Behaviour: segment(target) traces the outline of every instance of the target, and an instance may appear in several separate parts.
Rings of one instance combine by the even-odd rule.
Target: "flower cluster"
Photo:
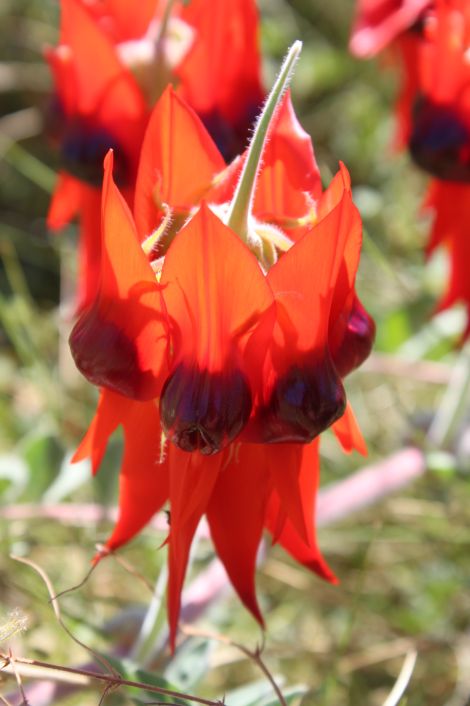
[[[58,146],[62,170],[49,211],[48,224],[53,229],[60,229],[77,215],[80,221],[79,271],[76,307],[79,311],[93,300],[99,275],[100,247],[100,189],[103,160],[109,148],[114,149],[116,178],[128,203],[133,204],[137,169],[142,141],[152,108],[168,83],[172,82],[179,92],[200,115],[226,157],[233,158],[245,143],[249,127],[263,101],[257,31],[257,12],[254,0],[220,0],[216,3],[194,0],[188,5],[182,2],[163,3],[158,0],[142,0],[137,10],[132,3],[107,0],[61,0],[61,24],[59,45],[45,51],[53,75],[55,91],[48,110],[47,123],[49,136]],[[224,47],[230,42],[231,46],[229,61]],[[234,32],[237,42],[229,41]]]
[[[403,0],[393,3],[379,1],[360,3],[351,41],[351,49],[358,55],[374,54],[389,43],[401,49],[404,82],[398,112],[399,132],[401,141],[406,144],[415,163],[433,177],[428,189],[425,206],[433,215],[433,224],[428,249],[428,254],[443,245],[448,251],[450,262],[450,273],[447,288],[439,304],[440,310],[462,301],[470,311],[470,285],[466,270],[470,255],[468,228],[470,217],[470,68],[468,60],[468,50],[470,43],[470,7],[466,0]],[[470,334],[470,325],[466,325],[465,337]]]
[[[256,555],[264,528],[298,561],[331,582],[336,579],[319,552],[315,535],[315,503],[319,471],[319,435],[331,426],[344,450],[365,453],[365,444],[345,394],[343,379],[369,356],[376,327],[354,291],[361,245],[361,219],[352,199],[349,174],[343,164],[327,189],[323,190],[311,140],[298,123],[287,88],[301,45],[294,44],[259,118],[248,149],[228,162],[226,140],[221,140],[221,124],[244,132],[246,120],[261,100],[260,84],[249,66],[258,59],[253,24],[236,24],[249,17],[251,3],[220,0],[207,16],[207,4],[194,1],[177,16],[200,31],[178,71],[182,81],[176,90],[168,85],[147,118],[144,139],[118,119],[121,138],[106,155],[99,217],[95,213],[93,227],[101,232],[92,282],[69,340],[77,368],[101,390],[97,411],[74,459],[90,458],[96,473],[111,435],[120,424],[124,431],[124,455],[121,469],[119,518],[104,552],[125,544],[169,501],[169,577],[168,606],[171,640],[174,646],[183,584],[192,540],[202,515],[206,515],[215,548],[241,600],[262,625],[263,620],[255,594]],[[64,0],[64,18],[71,8],[97,32],[106,27],[108,47],[115,48],[123,27],[109,22],[105,2],[95,14],[75,0]],[[241,69],[232,55],[215,67],[219,42],[235,28],[252,50]],[[123,158],[124,137],[142,145],[131,159]],[[69,206],[59,190],[54,199],[53,212]],[[198,86],[190,82],[190,57],[198,65]],[[89,118],[86,135],[97,135],[102,125]],[[233,77],[231,93],[221,74]],[[74,123],[75,117],[64,121],[67,132]],[[64,177],[75,185],[77,175]]]

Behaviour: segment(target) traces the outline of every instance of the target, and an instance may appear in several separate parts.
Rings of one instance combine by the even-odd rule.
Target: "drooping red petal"
[[[367,446],[360,429],[353,410],[349,402],[342,417],[333,424],[332,428],[344,452],[349,453],[356,449],[362,456],[367,456]]]
[[[470,241],[469,234],[470,212],[470,185],[433,180],[428,193],[426,207],[433,212],[434,218],[428,251],[432,252],[439,246],[444,246],[448,252],[450,264],[448,280],[445,291],[438,304],[438,310],[444,310],[459,302],[464,303],[469,313],[470,309],[470,279],[468,275],[468,264],[470,260]],[[464,336],[468,337],[470,332],[468,326]]]
[[[127,400],[127,416],[121,420],[124,430],[124,453],[120,475],[120,488],[119,513],[116,525],[105,545],[110,549],[115,549],[131,540],[151,519],[169,498],[169,483],[168,458],[162,451],[162,442],[160,422],[157,407],[154,401],[146,402],[136,402]]]
[[[200,519],[206,510],[222,463],[222,454],[210,457],[205,457],[198,453],[188,453],[182,452],[171,444],[169,448],[170,490],[170,503],[171,513],[169,543],[168,617],[170,628],[170,647],[174,650],[181,603],[181,592],[186,571],[191,544]]]
[[[61,172],[58,179],[50,205],[47,220],[48,227],[55,230],[63,227],[73,219],[80,210],[82,202],[82,184],[76,179],[70,176],[66,172]]]
[[[301,464],[298,477],[299,489],[304,516],[304,523],[308,533],[308,543],[300,536],[290,518],[285,519],[281,532],[279,534],[279,514],[282,509],[282,503],[277,491],[272,493],[269,503],[266,522],[267,527],[271,534],[275,535],[281,545],[292,557],[323,578],[333,583],[337,582],[335,576],[323,558],[317,544],[315,526],[315,508],[319,477],[318,439],[302,448]],[[267,451],[275,463],[277,447],[269,447]]]
[[[174,210],[188,213],[211,186],[215,174],[225,167],[224,161],[197,115],[169,86],[158,102],[151,116],[142,147],[136,187],[135,208],[135,215],[137,227],[141,239],[147,237],[160,223],[162,216],[162,204],[167,204]]]
[[[299,476],[301,470],[304,447],[300,444],[280,444],[273,453],[267,450],[272,485],[279,499],[279,509],[283,517],[289,518],[299,536],[308,545],[311,539],[310,518],[304,516],[305,508],[304,509],[305,499],[301,495]]]
[[[101,390],[96,412],[94,417],[84,437],[72,458],[73,463],[81,461],[87,458],[91,458],[93,475],[97,473],[108,443],[109,438],[122,421],[127,416],[129,406],[131,403],[128,399],[108,390]]]
[[[102,253],[100,290],[94,305],[84,312],[72,331],[70,342],[76,364],[86,377],[95,384],[106,387],[126,396],[144,400],[159,396],[166,362],[167,334],[165,314],[162,308],[161,292],[149,263],[139,245],[132,217],[127,206],[112,179],[112,153],[105,161],[105,177],[103,190],[102,231]]]
[[[212,538],[218,555],[226,568],[230,580],[244,604],[260,624],[265,625],[256,599],[255,584],[256,557],[263,529],[267,502],[270,490],[269,473],[265,460],[265,449],[260,445],[235,444],[227,450],[207,510],[207,515]]]

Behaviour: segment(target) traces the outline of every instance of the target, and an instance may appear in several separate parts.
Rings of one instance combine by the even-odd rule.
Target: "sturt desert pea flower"
[[[367,347],[351,345],[352,338],[365,336],[354,288],[361,238],[360,217],[352,202],[348,173],[343,166],[326,192],[322,194],[312,148],[286,100],[275,118],[261,173],[258,168],[269,123],[300,48],[294,45],[261,117],[227,208],[220,200],[222,191],[229,188],[220,175],[214,188],[213,175],[224,163],[195,113],[170,90],[164,94],[153,115],[144,144],[137,186],[135,213],[137,225],[112,179],[112,156],[106,159],[103,195],[103,253],[100,291],[93,305],[85,311],[72,332],[71,347],[78,366],[91,381],[102,387],[97,413],[75,457],[91,457],[95,472],[98,468],[110,436],[119,424],[124,428],[125,448],[121,477],[119,520],[106,546],[110,551],[130,540],[169,499],[170,505],[168,606],[172,645],[175,639],[181,593],[191,542],[201,516],[206,513],[215,548],[246,608],[262,623],[254,586],[256,554],[264,527],[300,562],[330,581],[335,579],[321,555],[315,539],[314,510],[318,478],[318,435],[332,423],[344,448],[366,450],[350,408],[346,413],[344,388],[335,361],[345,374],[362,361]],[[257,197],[266,212],[281,203],[278,219],[284,218],[285,194],[307,182],[314,186],[313,193],[304,194],[303,220],[293,212],[295,243],[278,227],[252,216]],[[182,143],[172,139],[172,129],[184,127]],[[363,321],[368,320],[369,350],[373,336],[373,324],[364,312]],[[258,239],[273,246],[268,257],[259,246]],[[302,155],[302,168],[295,172],[296,155]],[[165,115],[169,125],[154,128]],[[260,188],[253,204],[253,188],[257,181]],[[235,168],[224,174],[229,184]]]
[[[420,84],[414,112],[413,129],[409,145],[411,154],[416,163],[434,177],[430,185],[424,206],[433,213],[434,219],[428,252],[432,252],[439,246],[444,246],[448,251],[450,262],[447,290],[438,306],[442,310],[462,301],[470,311],[470,280],[467,272],[470,254],[469,236],[470,210],[470,66],[468,62],[468,48],[470,44],[470,5],[464,0],[441,0],[435,2],[435,17],[426,26],[426,40],[420,49]],[[470,329],[468,325],[464,335],[469,336]]]
[[[231,157],[246,140],[249,123],[262,102],[263,92],[261,88],[257,14],[254,0],[221,0],[214,4],[201,0],[193,0],[188,8],[181,2],[146,0],[135,10],[130,2],[62,0],[61,28],[59,46],[46,52],[53,74],[56,92],[48,117],[48,131],[59,143],[63,167],[49,212],[48,222],[51,228],[60,229],[77,214],[80,220],[80,234],[77,309],[82,309],[93,297],[96,291],[100,252],[100,185],[103,159],[109,147],[114,149],[116,178],[129,204],[133,201],[136,169],[143,135],[152,106],[169,80],[173,81],[201,113],[208,126],[212,127],[225,155]],[[229,59],[224,54],[228,43],[232,48]]]
[[[401,85],[396,105],[397,126],[395,140],[397,147],[405,147],[408,141],[411,128],[410,121],[419,82],[418,71],[418,52],[422,40],[423,26],[427,16],[433,12],[434,0],[357,0],[355,17],[350,40],[350,52],[359,58],[370,58],[386,50],[398,67]]]

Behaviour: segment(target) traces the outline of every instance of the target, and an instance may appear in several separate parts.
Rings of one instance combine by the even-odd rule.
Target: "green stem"
[[[153,596],[146,613],[138,636],[132,650],[130,657],[136,664],[142,667],[147,664],[149,657],[153,650],[156,642],[164,624],[165,616],[164,609],[164,600],[168,577],[168,569],[165,563],[161,569],[155,585]]]
[[[275,83],[266,101],[255,128],[241,175],[233,198],[231,203],[227,220],[227,225],[234,230],[246,243],[248,234],[248,222],[258,173],[264,148],[272,119],[279,104],[291,80],[294,68],[300,54],[302,46],[302,42],[296,40],[290,49],[285,59]]]

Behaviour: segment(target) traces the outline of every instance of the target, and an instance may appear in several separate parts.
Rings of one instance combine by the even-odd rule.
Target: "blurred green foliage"
[[[0,486],[0,500],[5,508],[96,502],[104,508],[101,521],[70,524],[41,517],[25,520],[20,511],[10,519],[0,518],[0,614],[16,607],[28,615],[29,628],[14,644],[21,654],[67,665],[88,659],[55,622],[42,581],[29,569],[10,560],[9,553],[30,557],[47,571],[57,592],[80,582],[87,571],[95,542],[105,538],[110,528],[104,509],[115,503],[121,442],[117,436],[97,480],[91,480],[87,464],[71,466],[70,457],[91,417],[97,393],[74,372],[65,344],[70,322],[59,306],[60,269],[64,291],[73,279],[76,228],[56,237],[47,232],[45,219],[57,163],[41,133],[42,113],[50,83],[41,48],[57,37],[58,3],[51,0],[3,0],[0,9],[2,40],[0,52]],[[259,592],[268,627],[266,660],[287,685],[306,685],[305,706],[381,705],[393,685],[407,650],[418,650],[418,662],[403,704],[439,706],[448,702],[465,677],[460,666],[468,653],[470,598],[464,589],[469,580],[469,529],[468,434],[464,423],[455,444],[430,458],[431,471],[406,491],[319,533],[320,546],[342,582],[329,587],[294,564],[275,546],[259,570]],[[393,153],[393,101],[397,82],[392,69],[352,59],[346,52],[353,0],[265,0],[261,2],[264,69],[268,86],[289,43],[300,37],[305,44],[293,87],[294,103],[303,124],[311,134],[324,181],[328,183],[341,158],[348,166],[364,224],[364,245],[358,285],[361,296],[378,323],[375,362],[352,376],[347,389],[369,446],[370,461],[381,459],[410,442],[422,441],[456,357],[453,348],[463,322],[461,312],[451,312],[431,321],[432,307],[445,281],[445,258],[439,255],[425,268],[423,249],[428,223],[418,214],[426,180],[412,167],[406,154]],[[130,606],[145,606],[150,596],[140,581],[112,559],[99,566],[86,585],[62,599],[63,618],[79,639],[106,653],[118,644],[124,649],[134,626]],[[234,706],[272,706],[273,692],[252,663],[233,647],[190,639],[178,662],[161,658],[152,677],[215,696],[231,693],[226,702]],[[218,602],[201,624],[252,647],[260,637],[257,626],[233,598]],[[148,529],[121,554],[153,583],[164,560],[164,550],[156,551],[164,537]],[[365,463],[362,458],[344,456],[328,433],[323,444],[323,484],[342,478]],[[106,703],[150,702],[152,696],[118,693],[107,695]],[[99,691],[61,699],[64,704],[99,703]],[[197,568],[207,562],[211,548],[202,543]],[[305,690],[295,687],[284,692],[296,703]],[[0,694],[14,689],[14,681],[0,685]],[[119,671],[128,676],[133,669],[120,662]],[[403,369],[403,360],[417,364]]]

